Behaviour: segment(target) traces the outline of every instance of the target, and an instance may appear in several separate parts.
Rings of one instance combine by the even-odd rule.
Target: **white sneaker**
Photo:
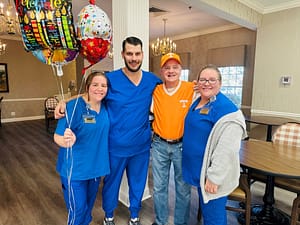
[[[139,218],[134,218],[130,219],[130,220],[128,224],[129,225],[141,225]]]
[[[103,225],[115,225],[114,220],[114,218],[104,218]]]

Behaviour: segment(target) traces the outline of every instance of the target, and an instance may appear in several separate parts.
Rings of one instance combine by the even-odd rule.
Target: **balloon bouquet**
[[[56,74],[60,81],[60,94],[64,93],[61,78],[63,74],[62,67],[75,59],[79,53],[91,64],[84,68],[81,73],[85,76],[86,69],[105,58],[110,49],[112,38],[112,30],[110,21],[105,12],[95,5],[95,0],[90,0],[88,5],[83,8],[78,15],[77,34],[73,25],[72,4],[72,0],[15,0],[15,4],[18,15],[22,36],[23,42],[25,49],[33,54],[37,59],[46,64],[52,66],[54,75]],[[68,158],[72,165],[72,148],[68,149]],[[70,128],[72,118],[67,118],[68,113],[66,113],[66,118]],[[69,172],[68,183],[71,180],[72,166]],[[70,199],[72,199],[73,191],[69,190]],[[79,94],[84,80],[82,78]],[[73,221],[74,218],[68,218],[69,221]],[[74,109],[75,110],[77,104],[77,100]]]
[[[42,62],[55,68],[54,72],[60,78],[63,74],[62,67],[76,59],[79,53],[91,64],[81,72],[85,74],[86,69],[105,58],[110,48],[112,39],[112,30],[110,20],[105,12],[95,5],[95,0],[90,0],[88,5],[83,8],[78,15],[77,34],[74,25],[72,11],[72,0],[61,0],[57,1],[49,0],[15,0],[15,4],[18,15],[23,42],[26,51],[30,51],[34,56]]]

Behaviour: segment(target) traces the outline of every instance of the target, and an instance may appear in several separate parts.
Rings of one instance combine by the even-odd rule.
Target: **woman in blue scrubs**
[[[88,225],[92,220],[92,211],[97,194],[101,177],[107,175],[110,171],[108,147],[108,142],[109,122],[107,110],[103,100],[107,93],[108,87],[108,81],[105,75],[99,72],[94,72],[87,77],[85,87],[86,93],[76,99],[70,100],[67,104],[66,117],[59,119],[54,136],[55,142],[60,146],[57,164],[57,170],[60,175],[64,198],[68,211],[68,225]]]
[[[217,67],[213,65],[206,65],[200,72],[198,78],[198,91],[201,95],[192,105],[186,117],[183,140],[182,172],[184,181],[198,188],[199,200],[201,207],[204,225],[227,225],[226,209],[225,208],[228,195],[238,186],[240,173],[239,152],[241,140],[247,136],[245,121],[242,113],[225,95],[220,92],[222,81],[221,75]]]

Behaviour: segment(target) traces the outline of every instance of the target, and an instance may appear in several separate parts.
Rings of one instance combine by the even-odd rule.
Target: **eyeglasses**
[[[213,79],[215,78],[209,79],[201,78],[197,81],[202,85],[205,84],[207,82],[210,84],[216,84],[216,82],[220,79]]]

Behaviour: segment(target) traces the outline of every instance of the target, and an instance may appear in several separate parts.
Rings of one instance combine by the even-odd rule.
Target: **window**
[[[239,108],[241,107],[242,99],[243,80],[244,74],[244,67],[242,66],[230,66],[228,67],[218,67],[222,75],[222,86],[221,91],[235,103]]]
[[[188,81],[189,75],[189,69],[182,69],[180,79],[184,81]]]

